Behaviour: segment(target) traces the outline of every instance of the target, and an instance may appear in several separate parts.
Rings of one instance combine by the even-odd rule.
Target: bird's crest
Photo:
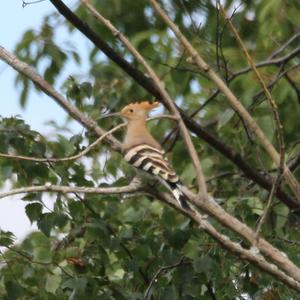
[[[146,101],[141,101],[143,102],[139,102],[131,103],[124,107],[123,110],[125,110],[133,108],[141,108],[147,110],[145,111],[149,111],[159,106],[160,104],[159,102],[155,101],[156,102]]]

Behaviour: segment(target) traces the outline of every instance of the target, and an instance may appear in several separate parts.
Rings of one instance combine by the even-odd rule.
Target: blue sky
[[[54,130],[45,123],[50,120],[54,120],[60,124],[64,124],[66,114],[54,101],[47,96],[40,93],[38,94],[33,91],[30,94],[28,103],[24,109],[20,108],[18,101],[20,92],[20,89],[15,86],[14,81],[16,73],[11,67],[0,61],[0,85],[1,95],[0,116],[5,117],[20,115],[33,129],[45,134]],[[49,1],[28,5],[24,9],[22,6],[22,0],[9,0],[1,2],[0,19],[0,45],[10,51],[13,51],[16,44],[21,38],[23,34],[27,29],[32,28],[38,31],[43,20],[44,16],[54,11],[54,8]],[[0,229],[12,231],[21,240],[30,230],[35,229],[30,224],[25,214],[24,208],[27,203],[20,200],[21,196],[9,197],[11,198],[0,199]],[[81,45],[79,51],[84,51],[85,47],[90,47],[89,43],[78,33],[76,33],[76,42]],[[62,78],[68,76],[68,73],[79,72],[80,68],[74,64],[70,63]],[[69,125],[74,133],[82,131],[81,126],[74,122]],[[66,32],[62,31],[57,38],[63,42]],[[74,7],[75,0],[71,1],[63,1],[68,5]],[[26,1],[31,2],[32,0]]]

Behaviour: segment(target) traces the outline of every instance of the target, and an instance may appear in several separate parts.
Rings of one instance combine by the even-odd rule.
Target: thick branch
[[[100,37],[84,22],[79,18],[60,0],[49,0],[56,8],[61,15],[62,15],[76,28],[85,36],[99,49],[109,58],[124,70],[128,74],[138,83],[148,91],[155,97],[160,98],[160,93],[154,85],[152,81],[148,78],[140,71],[128,62],[122,57],[113,49]]]
[[[192,193],[188,190],[186,190],[185,193],[188,197],[192,203],[193,203],[203,211],[216,218],[221,224],[230,229],[234,231],[247,240],[250,244],[255,246],[260,252],[270,259],[280,268],[287,274],[293,278],[300,283],[300,269],[290,260],[277,249],[268,242],[262,238],[256,239],[256,235],[254,231],[245,224],[240,221],[236,218],[232,216],[228,213],[212,199],[210,199],[207,201],[201,201],[198,196]]]

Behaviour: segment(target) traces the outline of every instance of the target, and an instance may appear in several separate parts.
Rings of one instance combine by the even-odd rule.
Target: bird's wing
[[[180,181],[178,177],[170,165],[167,159],[163,150],[155,148],[149,145],[145,144],[140,144],[129,149],[125,152],[124,159],[129,163],[137,168],[141,169],[146,172],[159,177],[164,184],[171,190],[174,196],[180,205],[185,209],[190,209],[190,207],[186,200],[186,198],[181,189],[181,185]]]
[[[124,157],[126,161],[134,166],[147,172],[160,177],[166,181],[172,183],[178,183],[179,179],[175,172],[174,172],[167,159],[164,155],[164,151],[153,147],[146,144],[142,144],[133,147],[127,150]]]

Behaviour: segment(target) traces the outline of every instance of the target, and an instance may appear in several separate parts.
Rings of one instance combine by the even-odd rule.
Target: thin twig
[[[73,278],[73,276],[66,271],[59,263],[53,262],[44,262],[33,260],[33,258],[28,254],[21,250],[16,249],[10,246],[4,246],[11,251],[16,253],[20,256],[27,260],[28,262],[29,260],[31,264],[35,264],[42,265],[46,266],[53,265],[57,267],[66,275],[71,278]]]
[[[182,257],[177,263],[166,266],[160,267],[154,275],[151,280],[144,294],[144,298],[148,300],[150,300],[152,295],[152,290],[154,285],[158,280],[159,277],[164,273],[169,270],[171,270],[187,264],[190,264],[190,262],[188,262],[184,261],[184,257]]]
[[[300,246],[300,241],[298,240],[292,240],[284,238],[278,237],[276,239],[283,241],[290,244],[297,245],[295,246]]]
[[[271,190],[268,197],[267,203],[265,207],[262,215],[260,219],[256,229],[255,236],[256,241],[255,244],[256,244],[260,234],[261,230],[262,227],[269,213],[273,198],[280,183],[282,176],[282,171],[279,171],[279,172],[274,182]],[[281,168],[280,170],[282,170]]]
[[[286,55],[278,58],[276,59],[269,59],[269,58],[256,64],[256,68],[260,68],[274,65],[279,66],[283,64],[285,64],[290,60],[298,56],[300,52],[300,47],[297,47],[291,51]],[[247,67],[235,73],[234,72],[234,77],[240,76],[241,75],[247,73],[253,69],[251,67]]]
[[[268,84],[267,88],[269,89],[273,88],[274,85],[278,83],[281,78],[286,76],[290,72],[291,72],[300,67],[300,64],[297,64],[290,67],[285,70],[283,70],[283,65],[280,69],[279,72],[275,78]],[[256,101],[264,92],[264,90],[261,90],[255,94],[252,98],[253,98],[253,102],[250,106],[250,107],[254,105]]]
[[[37,0],[28,2],[23,0],[22,5],[23,9],[24,8],[28,5],[30,5],[40,3],[45,1],[47,0]]]
[[[276,50],[270,55],[268,59],[270,60],[272,59],[285,50],[288,46],[294,42],[294,40],[295,40],[300,37],[300,32],[299,32],[295,34],[290,38]]]

